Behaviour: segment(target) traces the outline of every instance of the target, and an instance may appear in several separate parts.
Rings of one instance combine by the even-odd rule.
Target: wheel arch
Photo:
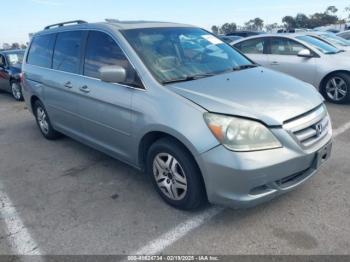
[[[184,142],[169,132],[161,131],[149,131],[148,133],[144,134],[140,141],[138,149],[138,163],[141,169],[145,171],[146,160],[148,151],[152,144],[153,144],[160,139],[168,138],[174,140],[186,149],[188,153],[189,153],[193,160],[200,173],[201,181],[203,185],[206,196],[207,196],[206,187],[205,181],[203,176],[202,171],[195,156],[194,150],[195,149],[190,146],[189,145],[189,141]]]
[[[34,113],[34,106],[36,101],[41,101],[38,96],[34,95],[32,95],[30,99],[30,103],[32,112]]]
[[[320,82],[319,86],[319,90],[322,90],[323,86],[328,78],[332,75],[338,73],[344,73],[349,75],[350,77],[350,71],[348,70],[337,70],[329,72],[326,76],[324,76]]]

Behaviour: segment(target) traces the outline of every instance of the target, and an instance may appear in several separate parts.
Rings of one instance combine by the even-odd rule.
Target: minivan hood
[[[196,80],[168,85],[171,90],[204,108],[210,112],[250,118],[259,120],[270,126],[280,126],[285,121],[305,113],[320,105],[323,101],[322,97],[313,86],[289,76],[261,67],[253,68]]]

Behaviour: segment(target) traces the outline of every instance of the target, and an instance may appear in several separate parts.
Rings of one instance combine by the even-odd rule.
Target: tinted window
[[[299,52],[305,48],[304,46],[300,44],[295,41],[289,39],[283,38],[271,38],[270,43],[271,54],[280,55],[298,55]]]
[[[73,73],[79,73],[80,56],[81,48],[81,42],[83,34],[83,31],[71,31],[67,32],[59,33],[57,37],[54,54],[53,59],[53,69]]]
[[[99,69],[104,66],[118,65],[122,66],[127,69],[128,75],[128,79],[132,77],[131,75],[133,71],[132,68],[123,52],[113,39],[108,35],[104,33],[95,31],[91,31],[89,34],[86,49],[84,68],[84,75],[95,78],[100,78],[100,74]]]
[[[263,54],[264,52],[264,47],[266,39],[267,38],[257,38],[259,39],[254,39],[245,41],[240,43],[234,46],[237,48],[242,52],[248,54]]]
[[[54,43],[55,39],[55,35],[54,34],[50,34],[48,35],[36,36],[33,40],[30,49],[27,60],[27,63],[30,64],[48,68],[51,68],[51,61]]]

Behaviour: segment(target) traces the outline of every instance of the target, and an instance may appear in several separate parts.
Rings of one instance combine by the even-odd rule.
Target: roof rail
[[[55,24],[49,25],[44,28],[44,30],[46,30],[50,29],[54,27],[62,27],[66,25],[75,24],[84,24],[88,22],[81,20],[72,20],[74,21],[69,21]]]

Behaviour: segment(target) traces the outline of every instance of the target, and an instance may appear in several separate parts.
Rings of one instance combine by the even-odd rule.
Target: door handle
[[[71,82],[69,81],[65,83],[64,86],[70,89],[74,87],[73,86]]]
[[[80,86],[79,90],[85,93],[89,93],[90,92],[90,88],[89,90],[88,86],[85,85],[81,87]]]
[[[271,65],[279,65],[279,62],[275,61],[271,62]]]

